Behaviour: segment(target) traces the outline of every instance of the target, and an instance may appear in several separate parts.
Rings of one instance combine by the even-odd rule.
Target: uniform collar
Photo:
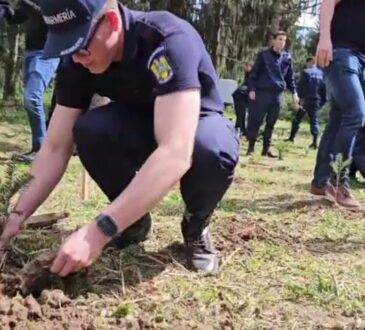
[[[134,17],[132,13],[128,8],[121,4],[119,4],[119,8],[122,16],[124,32],[125,32],[124,39],[124,46],[122,58],[122,63],[125,63],[132,59],[136,56],[137,50],[137,35],[135,25],[135,21]]]
[[[277,56],[281,56],[284,52],[284,50],[280,51],[281,52],[276,52],[273,47],[270,47],[271,52],[275,55]]]

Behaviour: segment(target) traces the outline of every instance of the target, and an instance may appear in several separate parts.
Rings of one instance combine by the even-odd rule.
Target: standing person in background
[[[248,86],[247,84],[249,76],[252,70],[252,64],[246,63],[244,66],[244,71],[245,75],[243,84],[241,85],[233,92],[232,97],[233,97],[236,116],[236,122],[235,127],[239,136],[246,136],[246,114],[248,106]]]
[[[362,128],[361,128],[357,136],[356,144],[353,153],[353,157],[349,173],[350,178],[355,179],[356,179],[356,174],[358,170],[364,179],[365,177],[365,127],[364,127]]]
[[[330,118],[319,147],[311,190],[311,194],[325,196],[342,206],[349,209],[359,209],[360,205],[350,192],[349,186],[348,167],[340,172],[339,186],[335,185],[333,179],[336,175],[332,170],[330,164],[341,154],[346,160],[352,157],[357,134],[364,125],[365,103],[364,94],[362,88],[362,76],[365,66],[365,2],[361,0],[324,0],[321,5],[320,24],[320,38],[317,48],[317,61],[320,66],[325,67],[326,81],[331,103]]]
[[[44,95],[47,88],[56,71],[59,61],[58,59],[43,59],[43,49],[45,44],[47,33],[47,27],[43,20],[37,0],[21,0],[17,8],[13,8],[7,0],[1,0],[0,5],[0,16],[10,24],[24,24],[25,34],[25,52],[23,66],[24,100],[24,104],[29,120],[32,136],[32,146],[30,151],[24,154],[14,155],[14,159],[20,161],[29,163],[33,161],[45,138],[46,132],[46,118],[44,106]]]
[[[284,50],[287,39],[287,34],[283,31],[279,31],[273,35],[272,42],[272,47],[262,50],[258,54],[250,76],[248,80],[249,96],[250,101],[247,131],[247,137],[249,144],[247,155],[253,154],[256,141],[260,127],[266,116],[266,123],[263,138],[263,144],[262,155],[267,157],[276,158],[277,156],[272,153],[270,149],[273,131],[279,115],[282,101],[283,90],[288,89],[293,95],[294,102],[297,108],[299,100],[296,90],[292,58],[290,54]]]
[[[304,117],[305,113],[307,113],[310,120],[311,133],[313,137],[312,143],[309,147],[316,150],[318,146],[318,139],[320,132],[319,114],[320,110],[326,102],[326,89],[323,72],[316,65],[315,57],[309,57],[306,61],[306,66],[301,75],[298,85],[298,93],[302,107],[297,111],[292,123],[291,133],[287,141],[294,142],[295,137],[299,129],[301,122]]]

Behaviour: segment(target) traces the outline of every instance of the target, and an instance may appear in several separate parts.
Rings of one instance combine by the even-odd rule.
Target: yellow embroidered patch
[[[167,58],[166,57],[163,53],[158,53],[152,61],[150,67],[150,69],[156,78],[158,82],[158,83],[162,84],[166,83],[171,80],[174,74],[173,70],[169,63]]]

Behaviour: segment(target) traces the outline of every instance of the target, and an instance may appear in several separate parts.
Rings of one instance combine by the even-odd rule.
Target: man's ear
[[[121,21],[116,11],[110,10],[105,15],[106,18],[111,27],[112,32],[118,31],[120,27]]]

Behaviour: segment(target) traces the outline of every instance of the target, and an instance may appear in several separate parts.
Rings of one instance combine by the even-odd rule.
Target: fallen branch
[[[51,225],[55,224],[60,220],[67,218],[70,215],[66,212],[57,212],[55,213],[51,213],[43,214],[32,216],[25,221],[25,226],[32,229],[37,229],[51,226]]]

